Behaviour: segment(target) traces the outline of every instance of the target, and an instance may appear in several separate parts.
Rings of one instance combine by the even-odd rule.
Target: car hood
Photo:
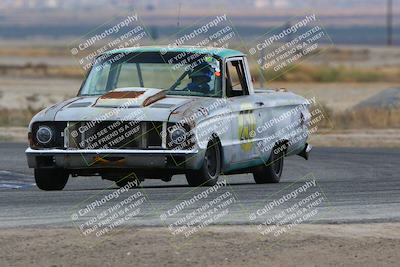
[[[32,121],[96,121],[103,120],[107,121],[120,120],[164,121],[168,121],[172,113],[176,110],[180,110],[184,107],[189,108],[194,103],[202,99],[198,97],[166,96],[163,90],[150,88],[120,88],[99,96],[79,96],[56,104],[42,111],[34,117]]]

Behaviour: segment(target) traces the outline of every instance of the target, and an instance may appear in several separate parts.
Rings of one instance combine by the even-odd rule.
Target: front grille
[[[175,124],[169,123],[165,123],[166,129],[163,129],[163,122],[145,122],[123,121],[104,121],[95,123],[90,121],[88,122],[74,122],[38,122],[33,124],[31,137],[32,139],[32,148],[42,149],[47,148],[70,149],[163,149],[177,150],[186,149],[193,149],[195,143],[193,133],[188,125],[183,126],[187,134],[184,142],[179,144],[173,143],[167,131]],[[50,143],[44,145],[39,143],[36,139],[36,133],[40,126],[49,126],[54,132],[54,136]],[[162,136],[163,130],[165,135],[164,142]]]
[[[65,147],[79,149],[142,149],[161,148],[162,144],[161,131],[162,133],[162,123],[158,122],[110,121],[105,121],[101,122],[68,122],[68,139]]]

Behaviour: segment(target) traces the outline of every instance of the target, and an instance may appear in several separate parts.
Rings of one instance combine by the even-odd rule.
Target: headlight
[[[36,140],[40,143],[44,145],[45,145],[51,142],[53,138],[53,132],[51,128],[47,126],[40,126],[36,133]]]
[[[187,137],[187,133],[185,129],[181,127],[177,128],[175,128],[171,130],[169,134],[170,134],[170,139],[173,143],[177,145],[181,144],[186,141]]]

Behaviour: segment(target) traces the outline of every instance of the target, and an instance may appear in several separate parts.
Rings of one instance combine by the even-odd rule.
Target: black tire
[[[279,183],[282,175],[285,155],[284,145],[277,145],[272,149],[270,157],[266,164],[261,166],[257,167],[253,174],[254,179],[257,184],[275,183]]]
[[[68,181],[69,177],[69,173],[62,169],[35,169],[34,171],[35,181],[38,188],[42,190],[49,191],[63,190]]]
[[[221,152],[219,144],[216,140],[213,140],[208,143],[202,167],[198,170],[189,171],[186,175],[187,183],[188,181],[189,186],[212,186],[216,184],[218,180],[221,169]]]
[[[162,178],[160,179],[164,182],[170,182],[172,180],[172,176],[174,175],[167,175],[169,176],[165,176]]]

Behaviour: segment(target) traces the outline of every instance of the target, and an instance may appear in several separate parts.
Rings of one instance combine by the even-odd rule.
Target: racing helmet
[[[193,68],[193,69],[189,74],[189,78],[192,79],[192,82],[188,84],[188,86],[189,90],[194,91],[203,92],[201,93],[206,93],[210,91],[210,87],[208,83],[210,82],[213,75],[213,72],[211,67],[208,63],[204,62]]]

